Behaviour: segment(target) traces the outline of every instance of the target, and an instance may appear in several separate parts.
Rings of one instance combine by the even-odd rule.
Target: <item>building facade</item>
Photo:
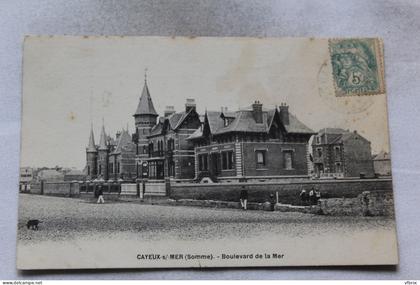
[[[241,181],[294,178],[305,178],[309,176],[308,169],[309,161],[308,142],[314,132],[297,119],[294,115],[290,113],[287,105],[283,104],[278,108],[264,109],[261,103],[257,101],[251,106],[232,113],[223,108],[221,112],[209,111],[205,113],[203,125],[192,134],[188,139],[194,143],[195,157],[195,179],[199,181],[208,178],[214,181],[226,181],[230,182]]]
[[[373,159],[374,170],[376,175],[379,176],[390,176],[391,174],[391,161],[390,154],[384,151],[381,151],[381,152],[374,156]]]
[[[200,118],[196,110],[196,105],[194,99],[187,99],[185,106],[185,110],[181,112],[175,112],[171,105],[165,112],[165,116],[160,118],[158,122],[152,129],[148,138],[148,156],[147,160],[149,167],[148,179],[162,179],[166,177],[172,178],[178,180],[193,179],[195,175],[194,162],[194,146],[192,142],[186,139],[201,126]]]
[[[20,168],[19,183],[19,187],[20,191],[29,191],[30,189],[30,184],[34,178],[34,172],[32,168],[30,167],[22,167]]]
[[[95,145],[94,134],[91,128],[88,147],[86,149],[86,165],[84,173],[87,180],[115,181],[122,180],[131,181],[136,179],[136,145],[132,142],[132,138],[127,129],[117,133],[114,139],[107,135],[106,135],[104,126],[102,126],[99,145]]]
[[[312,150],[314,169],[314,175],[319,178],[333,178],[356,177],[374,177],[374,171],[371,150],[371,143],[366,139],[355,131],[351,132],[338,128],[324,128],[317,133],[312,142]]]

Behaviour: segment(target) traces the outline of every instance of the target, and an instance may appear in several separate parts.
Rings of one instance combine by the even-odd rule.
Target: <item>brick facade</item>
[[[314,138],[312,143],[314,168],[314,174],[319,177],[335,177],[339,178],[344,177],[374,177],[374,173],[370,142],[356,132],[351,132],[340,129],[322,129]]]

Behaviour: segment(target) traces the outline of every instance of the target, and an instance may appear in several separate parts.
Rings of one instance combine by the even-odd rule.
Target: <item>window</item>
[[[293,151],[284,151],[283,154],[284,167],[286,170],[290,170],[293,169]]]
[[[90,175],[90,167],[89,165],[87,169],[88,175]]]
[[[102,174],[102,165],[99,165],[99,174]]]
[[[334,148],[335,158],[340,158],[340,147],[339,146],[335,146]]]
[[[222,153],[222,169],[224,170],[228,170],[233,169],[233,151],[225,151],[223,152]]]
[[[316,151],[318,157],[322,157],[322,148],[317,148]]]
[[[320,136],[316,136],[316,144],[321,144],[321,137]]]
[[[120,162],[117,162],[117,173],[120,173]]]
[[[337,173],[341,173],[343,172],[342,168],[342,164],[339,162],[338,161],[335,165],[335,169],[336,167],[335,172]]]
[[[198,156],[199,164],[199,171],[208,171],[208,154],[202,154]]]
[[[173,139],[169,139],[167,142],[167,148],[169,151],[174,149],[174,141]]]
[[[256,164],[257,168],[263,168],[266,164],[266,151],[264,150],[256,150]]]
[[[113,165],[114,167],[113,163],[109,163],[109,169],[110,173],[114,173],[114,168]]]

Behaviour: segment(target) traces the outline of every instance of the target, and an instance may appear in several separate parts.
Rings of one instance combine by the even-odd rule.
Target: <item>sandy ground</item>
[[[297,264],[302,263],[296,254],[301,251],[307,253],[308,259],[304,264],[324,264],[329,261],[342,258],[341,263],[357,264],[361,260],[377,255],[381,260],[390,255],[386,251],[392,249],[392,258],[396,258],[396,247],[393,220],[377,217],[333,217],[296,213],[271,212],[174,206],[147,205],[131,202],[113,202],[102,204],[91,203],[84,200],[21,194],[20,199],[18,233],[18,266],[22,268],[55,268],[78,267],[88,268],[109,267],[130,267],[143,266],[160,267],[161,263],[134,263],[137,252],[185,252],[208,252],[217,254],[223,252],[248,252],[252,250],[280,252],[287,253],[290,257],[285,264]],[[30,219],[38,219],[42,221],[38,231],[28,230],[25,223]],[[333,249],[334,253],[319,261],[320,253]],[[104,248],[110,250],[110,255],[104,254]],[[42,265],[37,258],[38,254],[42,256]],[[360,251],[357,255],[350,254],[353,250]],[[129,255],[131,262],[123,262]],[[182,266],[179,262],[168,266]]]

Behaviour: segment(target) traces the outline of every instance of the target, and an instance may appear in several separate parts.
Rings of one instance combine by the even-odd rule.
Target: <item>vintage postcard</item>
[[[382,40],[377,38],[236,38],[27,36],[24,42],[21,151],[17,245],[17,268],[22,270],[35,269],[217,267],[306,266],[337,265],[398,265],[398,254],[394,210]]]

